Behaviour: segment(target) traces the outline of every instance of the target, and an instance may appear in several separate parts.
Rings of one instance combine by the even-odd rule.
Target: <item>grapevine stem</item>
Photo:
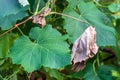
[[[85,24],[92,25],[86,21],[82,20],[79,19],[69,15],[61,13],[55,12],[50,12],[50,14],[56,14],[64,16],[71,18],[80,22],[87,23]]]
[[[19,23],[14,25],[15,26],[11,28],[5,32],[0,35],[0,37],[1,37],[6,34],[13,30],[14,29],[18,27],[31,19],[32,19],[32,16],[29,17],[23,21]],[[82,20],[79,19],[69,15],[61,13],[55,12],[50,12],[50,14],[56,14],[68,17],[78,21],[81,22],[88,24],[90,27],[91,24],[86,21]]]
[[[18,27],[26,22],[31,19],[32,19],[32,16],[29,17],[23,21],[19,23],[14,25],[15,26],[11,28],[5,32],[0,35],[0,37],[1,37],[6,34],[13,30],[14,29]]]

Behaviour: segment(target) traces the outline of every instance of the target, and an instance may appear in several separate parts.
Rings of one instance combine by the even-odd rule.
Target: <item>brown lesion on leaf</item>
[[[74,43],[72,49],[72,56],[71,61],[72,59],[72,66],[73,64],[72,69],[73,71],[78,72],[80,70],[84,69],[86,61],[90,58],[91,58],[97,53],[98,49],[98,47],[96,43],[96,34],[95,27],[91,26],[87,28],[83,33]]]
[[[45,16],[49,14],[51,10],[50,8],[46,8],[39,14],[35,15],[32,17],[33,21],[33,23],[35,23],[41,25],[43,28],[46,24]]]

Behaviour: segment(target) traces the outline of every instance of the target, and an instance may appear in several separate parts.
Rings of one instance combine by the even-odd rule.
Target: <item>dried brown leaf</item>
[[[40,14],[33,16],[33,23],[40,24],[43,28],[46,24],[45,16],[49,14],[51,10],[50,8],[45,8]]]
[[[91,26],[87,28],[83,33],[74,43],[72,49],[72,54],[71,58],[73,66],[72,65],[72,70],[76,72],[80,70],[84,69],[85,63],[87,59],[91,58],[97,53],[98,49],[98,47],[96,43],[96,34],[95,27]]]

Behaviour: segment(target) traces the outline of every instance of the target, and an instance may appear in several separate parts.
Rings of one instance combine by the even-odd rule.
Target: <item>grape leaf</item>
[[[55,69],[45,68],[45,69],[48,75],[49,73],[50,77],[53,77],[57,79],[58,80],[64,80],[64,78],[61,73],[57,70]]]
[[[115,19],[119,19],[120,17],[120,4],[116,3],[113,3],[109,5],[108,8],[113,14],[111,14]]]
[[[103,80],[116,80],[115,77],[112,76],[112,70],[116,70],[114,68],[109,65],[110,66],[100,66],[98,72],[98,76]]]
[[[96,7],[93,2],[86,2],[88,3],[81,1],[77,4],[76,5],[75,7],[74,7],[70,5],[68,5],[66,9],[63,12],[63,13],[81,20],[89,22],[90,25],[91,23],[91,25],[96,27],[97,35],[97,44],[100,46],[108,46],[106,45],[116,46],[115,31],[113,27],[110,26],[112,26],[111,22],[105,14],[99,11]],[[65,23],[64,27],[69,35],[70,36],[69,39],[72,43],[78,38],[85,29],[87,26],[88,28],[88,24],[84,23],[86,22],[81,22],[71,18],[66,17],[62,17],[65,19]],[[68,0],[68,2],[70,1],[71,4],[71,1],[72,0]],[[73,2],[75,2],[74,0]]]
[[[8,55],[10,47],[14,40],[17,36],[14,34],[8,34],[0,38],[0,58],[4,58]]]
[[[6,57],[6,56],[8,53],[10,45],[9,47],[10,43],[9,45],[10,42],[9,41],[10,36],[6,35],[4,37],[0,38],[0,58],[2,58]]]
[[[7,16],[7,15],[14,14],[18,13],[21,8],[19,5],[19,3],[16,0],[0,0],[0,18]],[[11,3],[12,2],[12,3]],[[10,3],[11,3],[11,4]]]
[[[73,0],[66,0],[69,2],[69,6],[73,7],[73,8],[77,7],[75,6],[82,1],[84,0],[78,0],[74,1],[74,5],[73,2]]]
[[[85,80],[101,80],[99,76],[95,73],[93,69],[93,65],[91,64],[87,64],[86,66],[88,67],[83,71],[85,71],[84,76],[83,76]]]
[[[93,64],[91,63],[87,63],[86,68],[83,70],[73,74],[72,76],[78,79],[83,78],[86,80],[115,80],[117,79],[113,76],[112,75],[112,71],[115,70],[114,67],[110,66],[111,65],[107,66],[99,66],[98,69],[97,68],[94,72],[93,68]],[[81,77],[81,75],[82,75],[82,76]]]
[[[27,13],[25,12],[21,12],[15,15],[13,13],[12,15],[6,16],[5,17],[0,19],[0,25],[2,29],[2,30],[6,30],[10,28],[14,25],[16,21],[22,19],[22,18],[27,16]]]
[[[16,0],[0,0],[0,28],[1,26],[2,30],[6,30],[10,28],[14,25],[16,21],[23,18],[27,16],[27,13],[25,11],[30,7],[28,6],[24,7],[20,5],[18,1]]]
[[[88,66],[87,66],[86,70],[84,71],[86,71],[84,75],[85,80],[116,80],[115,77],[112,76],[112,70],[116,70],[112,67],[110,66],[101,66],[97,69],[99,70],[96,70],[96,76],[95,73],[93,70],[92,64]],[[89,67],[89,68],[88,69],[88,67]]]
[[[26,71],[31,72],[35,70],[41,68],[39,67],[43,66],[51,68],[55,68],[58,69],[65,66],[65,65],[70,64],[70,55],[68,54],[69,52],[69,47],[67,43],[65,41],[65,37],[62,36],[59,32],[54,29],[52,29],[50,25],[49,25],[44,28],[45,29],[41,29],[38,27],[32,28],[29,34],[29,35],[32,40],[36,40],[33,42],[28,38],[30,37],[25,36],[23,36],[16,40],[10,51],[10,57],[11,57],[14,64],[21,64],[24,68]]]
[[[110,4],[108,7],[108,9],[112,12],[119,12],[120,10],[120,4],[118,4],[112,3],[114,4]]]

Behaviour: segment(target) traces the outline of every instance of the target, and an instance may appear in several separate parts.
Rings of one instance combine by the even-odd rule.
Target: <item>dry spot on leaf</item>
[[[49,14],[51,10],[50,8],[45,8],[40,14],[33,16],[33,23],[40,24],[43,28],[46,24],[45,16]]]
[[[73,66],[72,65],[72,70],[76,72],[78,72],[80,70],[84,69],[86,60],[93,57],[97,52],[98,51],[98,47],[96,43],[96,34],[95,27],[91,26],[87,28],[83,33],[74,43],[72,49],[72,54],[71,58]]]

